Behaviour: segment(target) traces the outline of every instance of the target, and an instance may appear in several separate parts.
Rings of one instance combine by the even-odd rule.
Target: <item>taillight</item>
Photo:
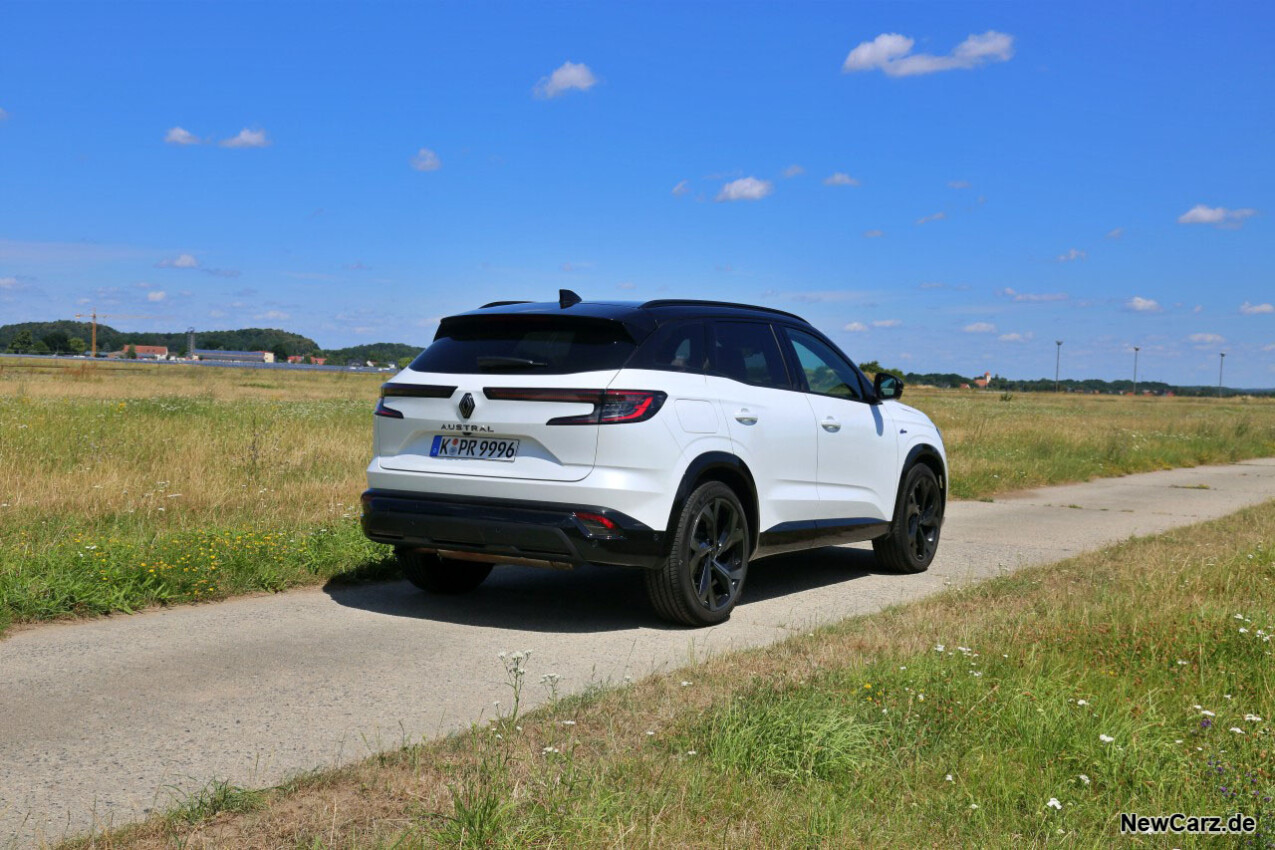
[[[380,398],[374,410],[374,415],[388,418],[403,419],[404,417],[402,412],[386,406],[384,398]]]
[[[428,385],[406,384],[389,382],[382,385],[381,390],[381,397],[450,398],[457,386]]]
[[[630,390],[592,390],[524,388],[490,388],[484,388],[485,397],[494,400],[517,400],[592,404],[595,408],[587,414],[554,418],[548,421],[547,425],[589,425],[637,422],[648,420],[658,412],[667,397],[666,393],[658,391]]]

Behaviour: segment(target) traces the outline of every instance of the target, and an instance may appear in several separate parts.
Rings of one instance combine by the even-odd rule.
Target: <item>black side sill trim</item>
[[[760,558],[785,552],[871,540],[887,533],[890,527],[889,521],[872,518],[835,518],[781,523],[759,534],[758,547],[753,557]]]

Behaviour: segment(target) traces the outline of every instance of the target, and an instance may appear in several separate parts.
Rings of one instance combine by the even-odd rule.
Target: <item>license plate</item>
[[[467,437],[457,437],[446,435],[435,435],[430,451],[430,457],[500,461],[513,461],[517,456],[520,440],[516,439],[502,439]]]

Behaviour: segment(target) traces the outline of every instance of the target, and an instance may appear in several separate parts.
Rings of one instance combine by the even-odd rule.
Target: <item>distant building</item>
[[[289,355],[286,362],[293,364],[303,364],[306,360],[307,355]],[[311,364],[316,365],[325,365],[326,361],[326,357],[313,356],[309,356]]]
[[[273,353],[268,351],[239,351],[217,350],[193,350],[191,354],[192,358],[197,360],[260,363],[273,363],[275,359]]]
[[[982,377],[974,379],[973,384],[980,388],[986,388],[990,381],[991,373],[986,371]]]
[[[164,346],[136,345],[131,345],[118,352],[112,352],[108,354],[108,358],[118,359],[127,357],[127,353],[130,347],[135,351],[137,359],[148,359],[152,360],[167,359],[169,354],[168,348]]]

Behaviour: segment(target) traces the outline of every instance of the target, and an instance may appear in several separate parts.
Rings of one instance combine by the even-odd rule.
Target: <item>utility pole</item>
[[[1219,370],[1218,393],[1219,397],[1222,397],[1223,383],[1223,373],[1224,359],[1226,355],[1224,351],[1219,354]]]
[[[1056,361],[1055,384],[1055,391],[1056,393],[1060,391],[1060,382],[1059,377],[1060,371],[1060,353],[1063,342],[1062,340],[1056,340]]]
[[[1140,350],[1140,346],[1134,346],[1135,357],[1134,360],[1133,389],[1133,394],[1136,398],[1138,392],[1137,388],[1138,382],[1138,354]]]

